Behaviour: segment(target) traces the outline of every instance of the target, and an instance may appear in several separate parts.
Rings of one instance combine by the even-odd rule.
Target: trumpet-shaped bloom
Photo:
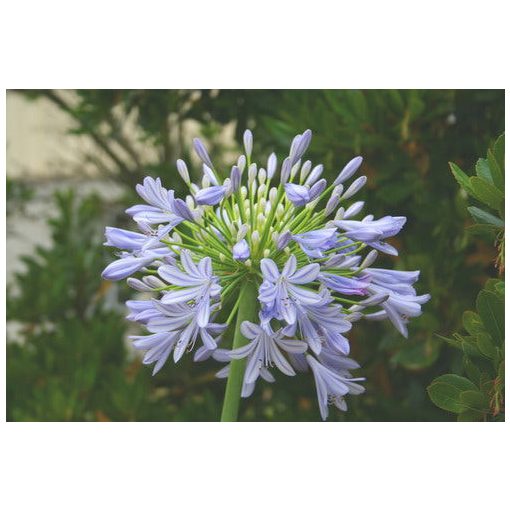
[[[143,180],[143,185],[137,184],[136,189],[141,198],[148,204],[136,205],[126,210],[126,213],[132,216],[135,221],[139,223],[145,223],[151,225],[164,223],[169,225],[173,228],[186,219],[193,220],[191,213],[183,201],[179,199],[179,204],[177,208],[173,190],[167,190],[163,187],[159,178],[155,179],[148,177]]]
[[[329,415],[328,404],[333,404],[339,409],[344,411],[347,409],[344,398],[349,393],[356,395],[360,394],[364,392],[364,388],[355,381],[363,381],[363,378],[352,379],[347,371],[343,370],[335,371],[322,364],[311,355],[307,355],[306,359],[311,369],[314,376],[321,416],[324,421]]]
[[[329,403],[345,411],[348,396],[363,393],[363,388],[350,372],[360,366],[348,357],[350,346],[348,336],[358,320],[388,320],[406,337],[408,320],[419,315],[429,295],[417,295],[415,288],[419,271],[398,271],[374,267],[378,251],[397,256],[397,250],[385,241],[399,233],[406,221],[404,217],[385,216],[377,220],[371,215],[355,221],[365,204],[363,200],[350,200],[361,192],[368,179],[364,176],[354,177],[363,162],[360,156],[350,159],[331,186],[322,178],[324,166],[303,158],[313,136],[309,129],[294,137],[287,157],[279,159],[272,153],[260,166],[253,156],[253,134],[248,129],[243,136],[244,152],[228,170],[219,165],[215,167],[204,143],[196,138],[192,144],[201,162],[200,183],[194,183],[185,161],[177,160],[176,168],[189,192],[181,198],[163,186],[159,178],[146,177],[136,188],[143,202],[126,210],[135,222],[135,230],[106,227],[106,246],[112,247],[117,258],[104,269],[102,277],[113,280],[127,278],[128,285],[136,291],[151,295],[150,299],[129,299],[127,319],[144,327],[145,334],[132,337],[135,348],[146,352],[142,362],[153,365],[156,374],[171,357],[176,363],[193,350],[193,361],[225,364],[216,375],[227,378],[240,359],[246,359],[241,396],[251,396],[258,381],[275,382],[274,370],[291,377],[297,372],[311,373],[314,377],[321,416],[326,420]],[[233,337],[246,340],[242,347],[232,348]],[[236,324],[241,324],[239,331],[233,332]]]
[[[209,321],[211,306],[211,300],[219,296],[221,289],[217,278],[213,276],[211,259],[208,257],[203,258],[196,266],[187,250],[182,250],[181,257],[182,270],[175,266],[166,265],[159,268],[158,273],[161,278],[173,285],[182,288],[174,290],[170,290],[164,294],[161,300],[162,304],[168,304],[185,303],[193,301],[195,305],[195,312],[197,316],[197,322],[199,326],[205,327]]]
[[[398,255],[398,251],[394,247],[383,241],[383,239],[397,235],[404,225],[406,221],[406,217],[396,217],[386,216],[378,220],[366,219],[362,221],[346,220],[334,221],[335,225],[342,231],[345,236],[352,240],[365,242],[368,245],[384,253],[392,255]]]
[[[283,351],[295,354],[305,352],[307,348],[306,343],[298,340],[285,338],[281,330],[274,333],[268,322],[264,322],[260,325],[248,321],[244,321],[241,326],[241,331],[246,338],[251,340],[247,345],[231,351],[228,355],[233,359],[239,359],[248,358],[244,379],[245,384],[253,384],[261,374],[261,369],[275,366],[284,374],[290,376],[296,375],[293,368],[282,352]]]
[[[259,300],[264,306],[269,315],[275,318],[285,320],[288,324],[292,324],[296,321],[297,307],[300,304],[315,304],[320,302],[321,298],[317,293],[312,290],[304,288],[303,285],[313,282],[317,277],[320,271],[320,264],[309,264],[297,270],[297,263],[295,255],[291,255],[280,274],[277,266],[273,260],[264,258],[261,262],[261,268],[264,279],[259,291]]]
[[[306,233],[292,235],[292,239],[297,242],[301,249],[310,257],[315,258],[324,257],[324,252],[337,246],[337,239],[338,235],[335,228],[324,228],[324,229],[305,232]]]

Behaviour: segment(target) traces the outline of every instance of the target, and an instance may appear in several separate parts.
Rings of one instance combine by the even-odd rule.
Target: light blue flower
[[[318,304],[321,300],[321,296],[315,292],[311,290],[303,288],[302,286],[315,281],[320,271],[319,264],[308,264],[299,269],[297,267],[297,261],[295,256],[291,255],[287,261],[281,273],[273,260],[266,258],[261,260],[261,269],[264,279],[259,289],[259,300],[274,318],[283,319],[289,324],[293,324],[296,320],[296,305],[301,304]]]
[[[165,246],[160,240],[160,236],[157,232],[139,233],[112,227],[105,227],[105,233],[106,241],[103,245],[108,246],[116,247],[123,250],[129,250],[135,252],[158,248],[164,248]]]
[[[245,154],[240,155],[228,174],[219,165],[215,168],[205,145],[197,138],[192,143],[202,163],[202,186],[192,183],[185,161],[177,160],[177,170],[190,194],[177,199],[172,191],[164,188],[160,180],[147,177],[136,189],[145,202],[127,210],[136,223],[137,231],[106,227],[106,245],[116,249],[117,259],[105,268],[102,277],[115,280],[126,278],[129,286],[139,292],[152,294],[151,300],[128,300],[129,320],[139,323],[149,331],[147,335],[134,337],[135,348],[147,351],[143,363],[154,363],[154,372],[159,371],[171,354],[177,363],[201,338],[201,344],[194,352],[194,361],[210,359],[227,364],[217,373],[217,377],[227,377],[236,359],[248,358],[241,393],[244,398],[251,395],[259,378],[273,383],[272,366],[289,375],[311,368],[315,379],[321,415],[326,418],[328,401],[345,411],[345,395],[361,393],[363,389],[349,373],[359,366],[347,357],[350,347],[347,335],[358,320],[389,320],[405,336],[409,318],[418,316],[429,295],[417,295],[415,288],[419,271],[401,271],[373,268],[378,251],[396,256],[398,251],[384,240],[399,233],[406,221],[404,217],[385,216],[376,220],[369,214],[360,221],[352,220],[363,209],[364,201],[348,202],[366,184],[367,178],[362,176],[347,184],[361,165],[361,156],[350,160],[330,187],[323,177],[323,167],[303,158],[311,140],[311,131],[307,130],[293,139],[288,156],[279,164],[275,153],[268,157],[265,171],[253,158],[253,135],[248,129],[243,136]],[[239,332],[249,343],[230,352],[230,344],[219,348],[222,332],[238,322],[243,324]],[[257,299],[247,307],[241,289],[259,294]],[[259,325],[245,320],[249,310],[259,316]]]
[[[202,189],[197,192],[195,196],[195,200],[198,205],[217,205],[224,198],[226,191],[225,186],[221,185],[216,185],[206,188]]]
[[[249,258],[250,256],[250,248],[246,240],[242,239],[235,244],[232,250],[234,260],[238,260],[243,261]]]
[[[186,219],[192,220],[193,216],[183,201],[179,199],[178,212],[176,210],[176,201],[174,198],[174,191],[165,189],[161,184],[161,180],[147,177],[143,180],[143,185],[139,184],[135,187],[138,193],[149,205],[136,205],[126,210],[126,213],[133,217],[134,220],[139,223],[145,223],[150,225],[157,224],[168,224],[173,228]]]
[[[292,202],[295,207],[300,207],[306,205],[310,200],[310,190],[308,186],[301,185],[290,183],[285,183],[285,190],[287,198]]]
[[[188,250],[181,250],[181,263],[183,270],[175,266],[167,265],[161,266],[158,270],[159,276],[171,284],[181,288],[165,292],[160,301],[164,304],[172,304],[185,303],[193,301],[196,308],[194,308],[197,318],[197,324],[201,327],[205,327],[209,322],[211,307],[211,300],[219,297],[221,291],[221,287],[218,283],[218,278],[213,275],[211,260],[209,257],[202,258],[197,266],[193,261]]]
[[[293,240],[297,242],[302,250],[310,257],[317,258],[324,257],[324,252],[337,246],[337,236],[336,228],[325,228],[323,229],[310,231],[300,234],[295,234],[291,236]]]
[[[416,282],[419,276],[419,271],[402,271],[382,269],[366,269],[362,272],[371,278],[371,282],[367,289],[370,294],[375,295],[385,294],[389,296],[381,305],[384,311],[371,314],[366,314],[367,319],[381,319],[388,318],[400,333],[407,338],[408,334],[407,325],[409,317],[416,317],[422,315],[421,306],[430,300],[430,295],[426,294],[418,296],[415,289],[412,285]]]
[[[104,279],[116,281],[126,278],[152,263],[154,261],[164,257],[170,256],[170,251],[166,248],[160,248],[162,249],[149,250],[139,254],[130,254],[127,252],[123,252],[120,259],[114,261],[107,266],[103,271],[101,275]]]
[[[303,185],[292,183],[286,183],[284,186],[287,198],[290,200],[295,207],[299,207],[304,206],[319,196],[324,190],[327,183],[325,179],[322,179],[311,186],[307,185],[308,184]]]
[[[356,295],[363,296],[368,294],[367,288],[370,284],[370,276],[368,275],[347,277],[341,275],[328,273],[323,271],[319,277],[320,281],[322,282],[330,289],[345,295]]]
[[[296,334],[297,328],[299,328],[300,337],[307,342],[311,349],[315,354],[319,354],[322,350],[324,345],[328,345],[332,348],[343,354],[349,354],[350,347],[347,338],[342,334],[351,330],[353,324],[345,319],[346,315],[342,312],[342,306],[331,304],[332,299],[326,290],[321,293],[322,300],[320,304],[312,305],[298,305],[297,321],[293,324],[286,326],[283,331],[285,335],[294,337]]]
[[[339,229],[343,231],[343,235],[354,241],[361,241],[374,248],[384,253],[392,255],[398,255],[398,251],[392,246],[382,241],[383,239],[397,235],[404,225],[406,221],[406,217],[398,217],[386,216],[378,220],[374,220],[370,217],[361,221],[349,220],[341,220],[333,222]]]
[[[133,344],[136,349],[147,351],[143,361],[146,364],[156,363],[153,374],[158,373],[173,350],[173,358],[176,363],[180,360],[186,351],[193,348],[197,338],[200,337],[204,346],[209,350],[215,350],[219,339],[212,337],[223,333],[225,325],[213,323],[208,323],[202,327],[197,323],[197,316],[193,307],[184,303],[167,305],[155,301],[154,306],[158,313],[150,317],[146,323],[147,330],[153,334],[142,336],[132,336]]]
[[[356,382],[364,380],[363,378],[351,378],[350,373],[346,370],[333,370],[322,364],[311,355],[307,355],[306,359],[312,371],[315,381],[319,406],[322,419],[326,420],[329,413],[328,408],[328,404],[332,404],[341,410],[345,411],[347,409],[344,398],[348,393],[356,395],[364,393],[364,388]]]
[[[306,351],[307,347],[306,343],[298,340],[285,338],[281,330],[274,332],[267,321],[262,321],[261,325],[253,323],[248,321],[244,321],[241,326],[241,332],[250,342],[246,345],[237,349],[230,351],[229,356],[233,359],[239,359],[248,358],[244,378],[245,384],[253,384],[260,375],[263,368],[277,367],[280,371],[286,375],[291,376],[295,375],[293,368],[283,354],[281,350],[292,353],[302,353]]]

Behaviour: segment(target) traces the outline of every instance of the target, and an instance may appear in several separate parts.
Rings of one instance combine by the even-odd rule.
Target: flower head
[[[176,363],[199,343],[194,355],[195,362],[210,359],[226,364],[218,373],[218,377],[228,377],[235,362],[247,358],[242,387],[242,397],[251,395],[259,378],[272,382],[275,369],[288,376],[310,369],[315,380],[321,417],[327,418],[329,402],[346,411],[346,395],[362,393],[363,389],[349,373],[359,366],[347,357],[350,351],[348,335],[358,319],[378,320],[387,319],[406,337],[408,320],[421,314],[421,307],[431,296],[417,294],[414,287],[420,272],[372,268],[378,252],[397,256],[397,250],[387,240],[399,233],[407,220],[403,217],[385,216],[377,220],[371,215],[356,219],[366,203],[351,200],[366,184],[366,176],[354,177],[363,162],[360,156],[351,159],[330,186],[322,176],[324,167],[303,159],[312,138],[310,129],[298,135],[292,141],[288,155],[280,161],[272,153],[260,167],[253,157],[253,134],[247,130],[243,137],[244,153],[236,159],[229,170],[214,164],[203,142],[194,138],[193,146],[202,163],[200,179],[195,184],[185,162],[178,159],[176,169],[190,192],[184,198],[176,198],[174,191],[165,189],[159,178],[146,177],[136,190],[144,202],[127,209],[139,231],[107,227],[105,244],[114,248],[119,258],[104,269],[103,278],[115,280],[126,278],[133,289],[153,294],[151,300],[128,300],[129,318],[145,327],[148,335],[133,337],[134,347],[146,351],[143,363],[154,363],[154,372],[158,372],[171,357]],[[225,337],[225,328],[238,323],[236,337],[245,341],[232,347],[232,336]],[[251,289],[249,304],[243,303],[245,289]]]

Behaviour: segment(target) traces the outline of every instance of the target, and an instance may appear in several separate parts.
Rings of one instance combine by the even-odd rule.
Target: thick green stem
[[[245,368],[246,362],[243,358],[243,360],[232,360],[230,364],[230,370],[227,382],[221,417],[221,421],[237,421],[238,412]],[[241,290],[239,306],[236,319],[236,323],[233,344],[233,350],[245,345],[247,341],[242,334],[240,330],[242,322],[247,320],[253,322],[257,322],[257,284],[251,279],[245,281]]]

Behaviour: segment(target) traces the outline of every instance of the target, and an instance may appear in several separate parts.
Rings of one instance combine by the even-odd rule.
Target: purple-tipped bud
[[[294,206],[298,207],[306,205],[310,200],[310,192],[309,188],[298,184],[286,183],[285,186],[285,190],[287,198],[292,202]]]
[[[224,186],[213,186],[208,188],[202,189],[197,192],[195,196],[195,200],[197,204],[202,205],[217,205],[223,198],[225,194],[225,190]]]
[[[361,176],[352,183],[342,196],[342,200],[345,200],[352,197],[354,195],[364,186],[367,180],[367,176]]]
[[[111,246],[122,249],[129,250],[139,250],[146,240],[146,236],[143,234],[113,227],[105,227],[105,235],[106,241],[103,245],[107,246]]]
[[[297,148],[298,145],[302,135],[298,134],[293,139],[291,143],[289,154],[289,156],[292,160],[293,159],[295,154],[296,154]]]
[[[234,245],[233,250],[232,248],[233,258],[236,260],[244,261],[250,257],[250,251],[249,246],[246,240],[242,239]]]
[[[325,208],[325,215],[328,216],[335,210],[338,205],[340,198],[341,197],[337,194],[333,193],[329,200],[328,201]]]
[[[280,250],[284,249],[289,243],[292,238],[292,235],[290,231],[286,231],[278,237],[277,244],[277,248]]]
[[[311,186],[318,180],[321,175],[323,171],[323,166],[324,165],[320,164],[316,166],[315,166],[312,171],[308,178],[306,180],[304,184],[310,186]]]
[[[182,160],[178,159],[176,163],[179,174],[185,183],[188,185],[190,184],[190,178],[186,163]]]
[[[326,188],[327,182],[325,179],[321,179],[312,186],[309,193],[310,197],[310,201],[314,200],[320,196]]]
[[[312,137],[312,133],[310,129],[307,129],[303,134],[298,137],[295,137],[293,144],[291,148],[291,153],[292,165],[296,163],[303,155],[306,151],[310,143]]]
[[[189,221],[194,221],[194,218],[190,210],[187,205],[182,199],[179,198],[174,201],[174,209],[177,215]]]
[[[239,168],[240,167],[234,166],[231,171],[230,180],[231,178],[231,184],[233,192],[236,192],[239,188],[241,180],[241,172]]]
[[[269,179],[272,179],[275,173],[277,165],[277,158],[274,152],[269,156],[267,164],[267,174]]]
[[[142,257],[140,258],[132,256],[128,256],[114,261],[107,266],[102,273],[102,278],[109,280],[117,281],[125,278],[138,271],[154,260],[155,256]]]
[[[207,150],[205,146],[202,141],[198,138],[194,138],[193,141],[193,145],[196,152],[199,157],[203,162],[206,165],[211,168],[215,168],[214,167],[211,160]]]
[[[364,206],[364,202],[362,201],[358,201],[353,204],[345,211],[344,218],[345,219],[355,216],[362,210]]]
[[[225,196],[228,197],[232,194],[233,190],[231,180],[230,178],[226,178],[223,183],[223,186],[225,190]]]
[[[336,185],[340,184],[349,179],[358,170],[362,163],[363,159],[361,156],[357,156],[347,163],[338,176],[335,180],[333,184]]]
[[[247,129],[244,133],[243,138],[245,152],[248,158],[252,157],[251,156],[252,151],[253,147],[253,136],[251,131]]]
[[[137,291],[142,292],[151,292],[153,289],[143,282],[142,281],[135,278],[127,278],[126,282],[128,286]]]
[[[219,184],[215,174],[210,167],[204,164],[203,166],[203,170],[204,174],[207,178],[211,184],[215,185]]]
[[[340,184],[353,176],[357,171],[363,162],[363,158],[361,156],[357,156],[352,159],[346,164],[333,183],[334,185]]]
[[[342,263],[346,260],[346,256],[342,254],[333,254],[323,265],[326,268],[336,267],[337,265]]]
[[[290,177],[290,173],[292,165],[291,162],[290,158],[286,158],[283,162],[281,172],[281,181],[282,183],[286,183]]]
[[[378,256],[378,254],[377,250],[371,250],[367,255],[363,261],[360,266],[360,269],[365,269],[369,267],[374,263]]]

